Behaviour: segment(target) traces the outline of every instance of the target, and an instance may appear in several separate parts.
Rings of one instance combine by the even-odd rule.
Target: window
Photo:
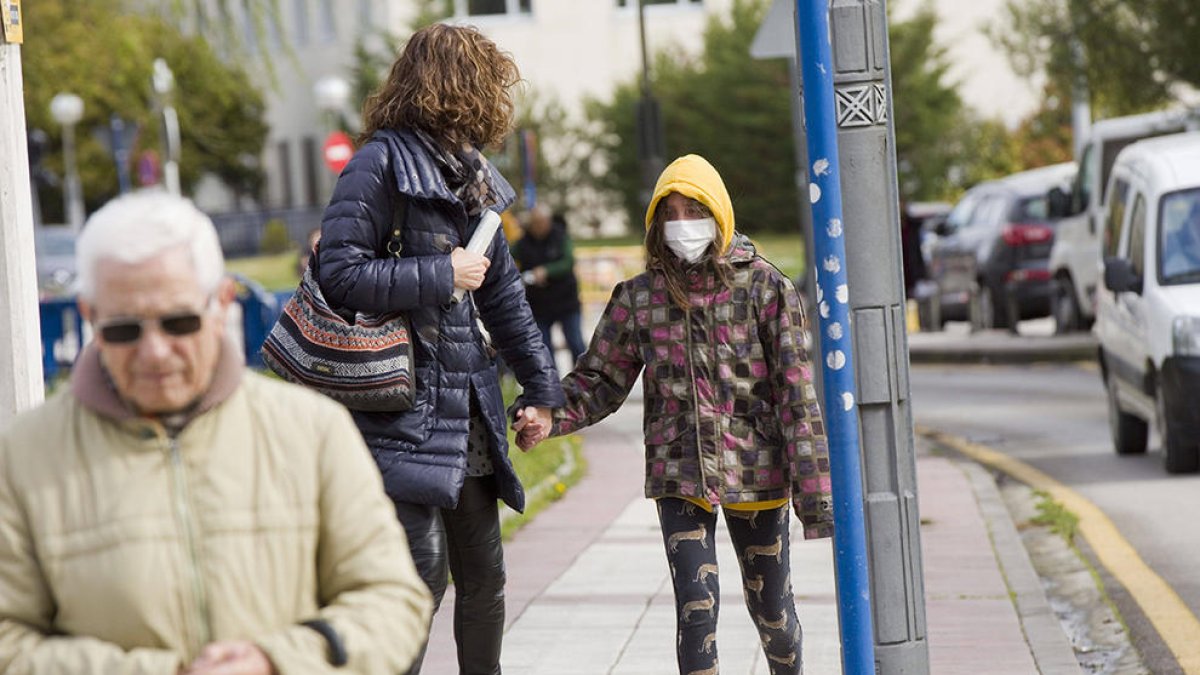
[[[1144,272],[1144,237],[1146,222],[1146,201],[1143,195],[1137,194],[1130,218],[1128,256],[1133,270],[1138,276],[1142,276]]]
[[[645,6],[656,5],[701,5],[703,0],[642,0]],[[617,0],[617,7],[626,7],[637,8],[638,4],[638,0]]]
[[[320,39],[324,42],[332,42],[336,41],[337,35],[336,24],[333,6],[333,0],[320,0],[319,4],[320,12],[319,21]]]
[[[321,159],[320,157],[321,151],[315,138],[311,136],[305,136],[302,142],[304,190],[305,205],[312,206],[319,204],[318,193],[318,163]]]
[[[1159,280],[1163,284],[1194,283],[1200,279],[1200,188],[1167,194],[1161,201],[1159,217]]]
[[[1129,182],[1124,179],[1116,179],[1114,184],[1113,193],[1110,199],[1102,243],[1103,252],[1105,257],[1116,256],[1118,249],[1119,237],[1125,214],[1129,188]]]
[[[375,0],[359,0],[358,7],[358,20],[360,28],[365,29],[373,28],[373,4]]]
[[[276,146],[279,159],[279,205],[284,208],[290,208],[296,205],[296,193],[292,191],[292,148],[285,139]]]
[[[301,46],[306,45],[309,40],[309,23],[308,0],[294,0],[295,44]]]
[[[1081,213],[1088,208],[1090,197],[1090,187],[1092,183],[1092,178],[1095,174],[1096,168],[1094,161],[1095,144],[1088,144],[1084,150],[1079,165],[1080,169],[1076,177],[1071,196],[1072,200],[1071,213]]]
[[[980,198],[976,195],[968,195],[961,199],[954,207],[946,219],[947,227],[951,232],[959,230],[967,224],[971,220],[974,209],[980,202]]]
[[[532,12],[532,0],[455,0],[455,7],[456,15],[477,16],[509,15],[528,14]]]
[[[245,46],[248,52],[253,53],[258,52],[258,33],[261,26],[259,19],[256,15],[254,9],[251,5],[251,0],[242,0],[243,32]]]

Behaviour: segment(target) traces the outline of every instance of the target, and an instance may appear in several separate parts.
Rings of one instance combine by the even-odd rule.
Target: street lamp
[[[329,117],[329,125],[332,129],[336,130],[343,119],[343,115],[351,93],[351,86],[344,78],[334,75],[330,75],[321,78],[314,83],[313,90],[314,97],[318,108],[326,112]]]
[[[77,232],[82,228],[85,213],[81,183],[77,170],[74,129],[83,116],[85,102],[75,94],[63,92],[53,97],[50,104],[51,115],[62,127],[65,177],[64,204],[64,214],[70,227]]]
[[[180,138],[178,115],[171,101],[171,96],[175,81],[173,73],[164,59],[157,57],[153,63],[152,84],[156,103],[161,115],[161,141],[163,148],[163,171],[166,188],[173,195],[181,195],[179,170]]]

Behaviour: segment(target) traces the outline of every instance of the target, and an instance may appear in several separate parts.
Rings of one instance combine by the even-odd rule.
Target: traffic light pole
[[[0,318],[0,428],[17,412],[34,406],[43,399],[39,312],[36,284],[36,267],[33,240],[33,218],[27,148],[20,52],[19,45],[7,42],[0,30],[0,157],[6,158],[0,164]]]
[[[814,192],[814,232],[818,245],[822,297],[821,312],[848,311],[849,321],[838,321],[854,350],[855,362],[844,369],[853,373],[857,411],[855,431],[861,436],[862,472],[835,482],[835,507],[865,515],[870,592],[869,619],[856,616],[862,607],[844,596],[862,591],[857,560],[844,555],[838,542],[839,596],[842,600],[843,646],[846,675],[929,673],[929,664],[919,534],[919,522],[902,275],[897,182],[885,0],[797,0],[798,37],[801,47],[810,151],[809,178],[822,192],[819,200]],[[839,221],[819,210],[838,178],[848,188]],[[844,258],[830,259],[820,251],[819,241],[836,233],[844,232]],[[822,345],[826,369],[838,363],[831,353],[840,347],[823,324]],[[873,631],[874,665],[860,659],[869,650],[858,633],[847,634],[847,628]],[[829,388],[830,374],[825,374],[827,408],[837,409],[843,388]],[[830,136],[837,130],[837,147],[814,147],[814,139]],[[827,270],[841,265],[846,281],[833,280]],[[821,163],[840,156],[840,163]]]

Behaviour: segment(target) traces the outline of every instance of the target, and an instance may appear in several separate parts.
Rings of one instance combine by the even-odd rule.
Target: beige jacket
[[[431,608],[429,595],[414,566],[392,505],[383,493],[380,476],[347,412],[335,403],[298,387],[244,373],[240,360],[223,356],[212,391],[174,438],[159,423],[131,415],[108,386],[95,352],[88,348],[73,374],[72,386],[37,409],[21,415],[0,434],[0,673],[175,673],[212,640],[251,639],[262,647],[281,674],[335,672],[327,660],[328,642],[299,621],[325,619],[343,640],[350,662],[341,672],[396,674],[405,670],[424,642]]]

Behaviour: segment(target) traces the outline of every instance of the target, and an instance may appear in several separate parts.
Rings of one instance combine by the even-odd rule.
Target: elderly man
[[[80,311],[95,329],[95,341],[82,352],[69,381],[47,404],[20,416],[0,435],[0,673],[185,673],[198,675],[337,672],[398,673],[408,667],[424,642],[431,603],[364,443],[344,408],[307,390],[246,372],[236,345],[223,336],[227,310],[234,296],[212,222],[187,201],[159,192],[143,192],[117,199],[92,215],[78,242]]]

